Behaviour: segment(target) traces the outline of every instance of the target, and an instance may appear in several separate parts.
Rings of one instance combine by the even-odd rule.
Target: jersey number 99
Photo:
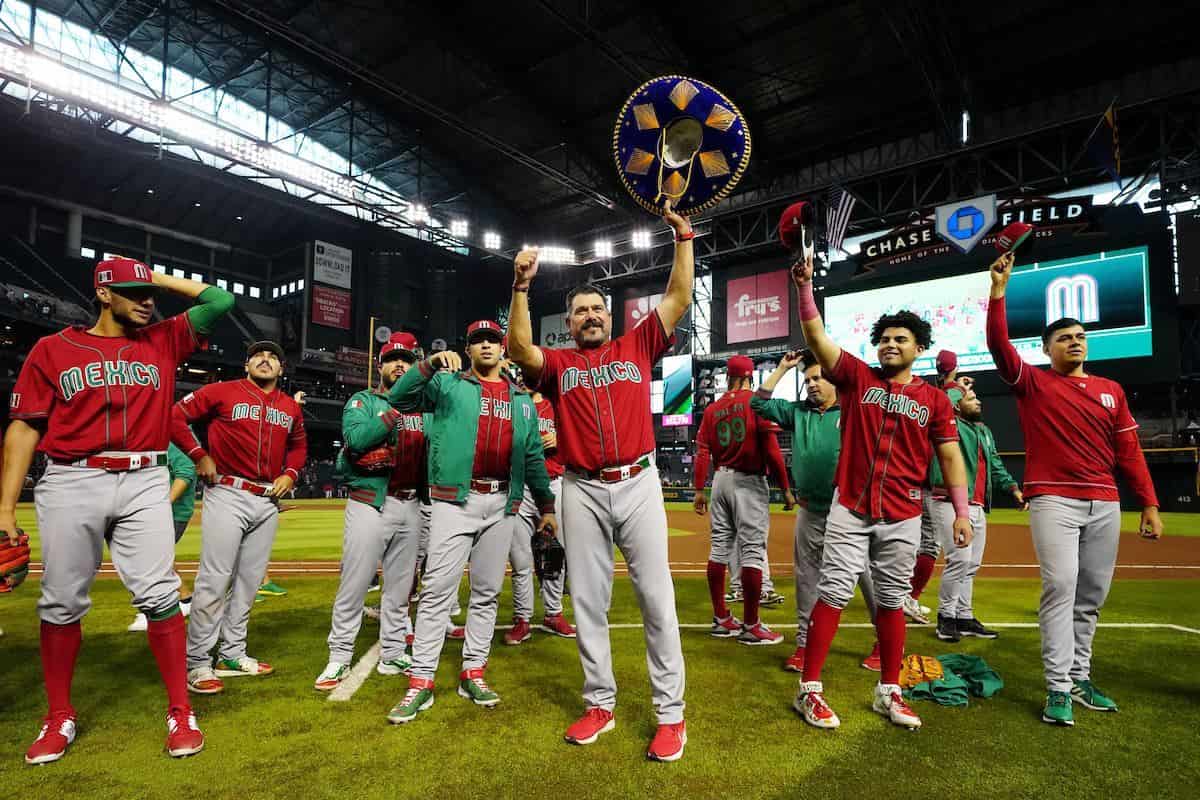
[[[729,446],[731,442],[739,443],[744,441],[746,433],[746,428],[745,421],[741,418],[735,417],[731,419],[719,422],[716,426],[716,433],[719,445],[723,447]]]

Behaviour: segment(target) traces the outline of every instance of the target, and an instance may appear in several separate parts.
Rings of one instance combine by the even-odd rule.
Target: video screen
[[[689,354],[680,356],[667,356],[662,359],[663,389],[663,414],[660,422],[664,427],[673,426],[684,426],[692,424],[693,396],[693,359]]]

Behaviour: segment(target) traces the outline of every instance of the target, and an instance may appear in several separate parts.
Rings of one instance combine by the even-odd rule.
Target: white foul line
[[[328,694],[328,702],[342,702],[350,700],[375,668],[380,659],[381,647],[379,642],[375,642],[354,666],[348,676],[334,689]]]

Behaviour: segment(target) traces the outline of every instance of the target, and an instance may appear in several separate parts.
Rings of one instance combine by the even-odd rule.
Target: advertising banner
[[[350,318],[351,314],[351,292],[344,291],[314,284],[311,288],[312,296],[311,321],[316,324],[348,330],[351,326]]]
[[[728,281],[726,295],[727,301],[727,343],[731,344],[784,337],[789,335],[789,274],[787,269]]]
[[[315,281],[351,290],[352,258],[352,250],[317,240],[314,244],[313,277]]]

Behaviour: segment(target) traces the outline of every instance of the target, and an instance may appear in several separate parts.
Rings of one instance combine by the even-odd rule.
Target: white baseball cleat
[[[132,632],[143,632],[148,630],[148,619],[144,613],[138,612],[131,624],[127,627],[127,631]]]
[[[928,625],[930,621],[929,617],[930,609],[921,605],[918,600],[906,594],[904,597],[902,607],[904,615],[914,622],[923,625]]]
[[[793,704],[794,709],[801,714],[805,721],[812,726],[824,729],[834,729],[840,726],[840,720],[826,702],[823,696],[823,685],[820,681],[800,682]]]
[[[903,697],[901,687],[897,685],[891,685],[877,684],[872,708],[875,712],[888,718],[893,724],[913,730],[920,728],[923,724],[919,717],[906,702]]]
[[[323,692],[331,691],[339,685],[350,672],[350,665],[343,663],[330,661],[314,682],[314,689]]]

